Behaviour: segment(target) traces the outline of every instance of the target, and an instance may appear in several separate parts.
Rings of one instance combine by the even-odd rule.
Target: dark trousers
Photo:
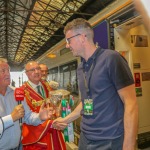
[[[123,136],[119,137],[119,138],[111,140],[107,140],[93,141],[86,139],[86,138],[82,132],[81,132],[80,136],[79,145],[79,150],[122,150],[123,144]]]

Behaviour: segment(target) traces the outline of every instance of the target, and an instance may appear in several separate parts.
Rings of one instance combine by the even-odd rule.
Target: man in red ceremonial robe
[[[22,138],[23,150],[66,150],[66,148],[62,133],[60,132],[62,131],[57,130],[52,127],[53,120],[48,120],[37,126],[36,127],[34,126],[25,124],[24,122],[22,132]],[[49,96],[49,92],[51,89],[47,83],[43,80],[41,80],[41,69],[38,63],[34,61],[30,61],[25,65],[26,75],[27,75],[29,80],[27,82],[26,81],[22,87],[23,88],[25,92],[25,96],[27,103],[32,111],[35,112],[39,112],[40,107],[43,101],[47,99]]]

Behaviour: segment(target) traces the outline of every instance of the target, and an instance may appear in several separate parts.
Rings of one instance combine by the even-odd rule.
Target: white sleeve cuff
[[[11,126],[14,125],[13,120],[11,115],[9,115],[4,117],[3,116],[4,128],[5,129],[6,129]]]

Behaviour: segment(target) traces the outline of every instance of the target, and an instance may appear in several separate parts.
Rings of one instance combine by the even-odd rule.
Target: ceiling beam
[[[11,9],[0,9],[0,13],[7,12],[15,12],[13,13],[18,12],[25,12],[26,11],[31,13],[34,12],[54,12],[66,14],[72,13],[70,14],[77,14],[82,15],[93,16],[93,14],[79,12],[71,10],[69,11],[53,10],[37,10],[23,9],[15,9],[17,10]]]

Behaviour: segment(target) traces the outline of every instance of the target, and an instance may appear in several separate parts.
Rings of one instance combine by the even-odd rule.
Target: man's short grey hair
[[[94,32],[92,27],[90,23],[86,20],[82,18],[78,18],[76,19],[75,19],[68,23],[67,24],[64,29],[64,34],[66,34],[70,29],[72,31],[80,34],[81,32],[81,34],[84,33],[88,36],[92,38],[94,37]]]

